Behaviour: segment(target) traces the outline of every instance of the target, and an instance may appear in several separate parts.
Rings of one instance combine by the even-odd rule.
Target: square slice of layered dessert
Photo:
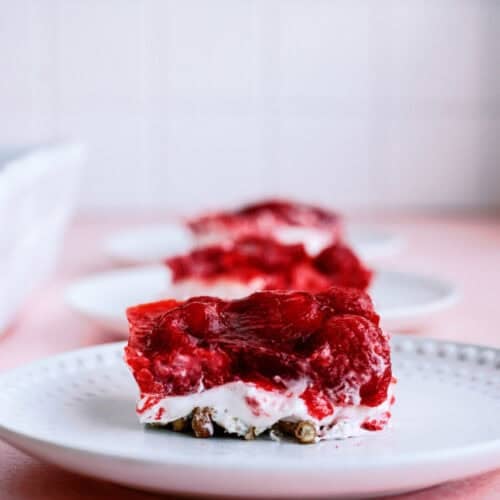
[[[187,224],[195,237],[198,246],[210,245],[249,235],[271,236],[284,243],[302,243],[310,254],[318,253],[327,246],[340,241],[342,232],[341,217],[336,213],[314,205],[284,200],[271,199],[247,205],[238,209],[215,212],[191,219]]]
[[[185,299],[193,296],[206,295],[232,299],[244,297],[255,291],[270,290],[301,290],[316,293],[327,289],[332,286],[343,286],[366,290],[370,284],[373,275],[346,244],[338,243],[328,246],[315,256],[308,255],[303,244],[283,244],[270,237],[254,236],[245,236],[224,244],[214,245],[196,249],[188,254],[169,258],[165,263],[171,274],[171,284],[169,288],[169,296],[178,299]]]
[[[383,429],[390,419],[393,381],[388,337],[381,329],[370,299],[365,293],[352,289],[334,287],[318,294],[303,292],[258,292],[240,300],[226,301],[211,297],[196,297],[183,302],[170,300],[131,307],[127,312],[131,333],[124,355],[139,387],[138,416],[142,423],[169,427],[174,430],[190,432],[198,437],[208,437],[219,432],[250,439],[268,432],[274,437],[287,433],[303,444],[326,439],[341,439]]]

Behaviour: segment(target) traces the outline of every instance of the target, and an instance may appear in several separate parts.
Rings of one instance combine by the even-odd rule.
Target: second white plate
[[[128,328],[124,310],[129,306],[157,300],[168,297],[170,274],[166,267],[157,265],[122,269],[96,274],[77,281],[67,289],[65,298],[68,305],[76,311],[106,328],[127,334]],[[415,274],[391,271],[378,271],[370,292],[385,327],[393,330],[411,328],[419,325],[432,314],[440,311],[453,304],[458,295],[454,286],[440,280]]]

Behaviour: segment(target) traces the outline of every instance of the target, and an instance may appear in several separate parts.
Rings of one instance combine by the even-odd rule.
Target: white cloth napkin
[[[17,149],[0,149],[0,334],[9,325],[18,309],[31,291],[49,276],[58,255],[64,232],[73,210],[79,175],[85,156],[84,146],[77,144],[56,144],[48,146]]]

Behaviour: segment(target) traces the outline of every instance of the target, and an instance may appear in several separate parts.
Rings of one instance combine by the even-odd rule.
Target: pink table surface
[[[382,267],[436,274],[455,282],[461,289],[461,300],[458,305],[435,317],[418,333],[432,337],[500,346],[500,333],[493,319],[498,316],[500,295],[500,216],[430,216],[414,215],[396,216],[356,216],[362,222],[378,224],[399,234],[405,239],[405,246],[398,256],[379,262]],[[30,298],[12,326],[0,339],[0,371],[52,354],[88,345],[116,340],[111,333],[101,331],[72,313],[63,304],[64,287],[72,280],[87,273],[105,269],[114,265],[102,256],[100,245],[104,236],[120,228],[155,220],[146,216],[136,216],[132,218],[116,217],[101,218],[79,217],[68,231],[64,253],[57,270],[50,281]],[[98,499],[120,498],[126,500],[158,497],[82,477],[43,463],[0,442],[0,498],[4,500],[69,499]],[[500,469],[484,475],[393,498],[409,500],[458,499],[489,499],[500,498]]]

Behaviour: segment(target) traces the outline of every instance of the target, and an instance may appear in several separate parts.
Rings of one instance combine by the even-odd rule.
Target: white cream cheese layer
[[[201,296],[213,296],[228,300],[243,298],[263,288],[264,280],[259,277],[247,283],[235,280],[225,278],[215,279],[209,281],[205,281],[192,278],[194,279],[186,279],[170,284],[166,293],[170,297],[179,300],[186,300],[192,297]]]
[[[307,380],[295,383],[283,392],[265,390],[250,383],[236,381],[196,393],[182,396],[172,396],[166,397],[152,404],[150,398],[145,397],[138,402],[138,415],[142,423],[166,424],[180,418],[188,416],[197,407],[209,407],[212,411],[212,420],[228,432],[244,436],[251,427],[255,428],[255,434],[260,434],[280,420],[295,422],[306,420],[313,422],[316,427],[318,439],[341,439],[360,435],[366,432],[361,426],[367,420],[372,421],[387,420],[387,412],[391,409],[392,387],[390,387],[387,400],[377,407],[359,406],[336,407],[331,415],[319,420],[309,414],[306,404],[300,396],[307,386]]]
[[[277,240],[284,244],[290,244],[303,243],[309,255],[316,255],[328,246],[335,242],[336,236],[333,231],[312,227],[284,225],[273,226],[269,231]],[[208,245],[221,244],[225,243],[231,239],[231,232],[221,229],[211,231],[197,235],[195,244],[199,247]]]
[[[308,254],[313,256],[318,254],[325,248],[333,243],[335,239],[334,234],[330,231],[325,231],[325,230],[312,227],[296,226],[279,226],[274,230],[273,234],[281,243],[288,244],[292,244],[303,243]]]

